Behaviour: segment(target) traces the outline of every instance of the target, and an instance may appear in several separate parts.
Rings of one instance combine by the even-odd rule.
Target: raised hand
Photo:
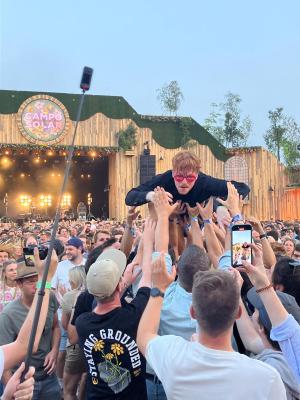
[[[256,218],[252,216],[251,216],[247,218],[247,222],[248,222],[252,225],[255,230],[261,234],[265,233],[264,232],[263,228],[259,220]]]
[[[198,217],[199,214],[199,210],[197,205],[194,207],[190,207],[188,203],[185,203],[186,205],[187,210],[189,215],[191,218],[196,217]]]
[[[160,216],[168,217],[174,212],[178,205],[179,204],[175,203],[171,205],[169,202],[169,198],[167,194],[163,188],[157,188],[156,187],[155,192],[153,200],[154,206],[159,219]]]
[[[125,289],[127,288],[135,282],[138,277],[142,273],[142,269],[137,261],[134,261],[127,265],[127,266],[124,272],[122,281]]]
[[[164,292],[168,287],[174,280],[176,276],[176,270],[174,266],[171,274],[168,273],[165,261],[165,256],[162,252],[157,260],[156,260],[152,262],[152,286],[157,288]]]
[[[38,269],[39,279],[43,279],[42,278],[46,264],[47,257],[45,260],[40,260],[39,254],[39,250],[36,246],[34,249],[34,259],[35,267]],[[51,281],[56,271],[56,270],[58,263],[58,258],[56,253],[54,249],[51,256],[51,259],[47,277],[47,281]]]
[[[127,217],[127,224],[131,227],[133,222],[136,220],[140,213],[140,211],[134,207],[129,207]]]
[[[156,189],[155,190],[148,193],[147,195],[147,199],[152,202],[154,202],[155,195],[155,191],[158,189],[162,189],[160,187],[156,187]],[[169,202],[172,203],[173,203],[173,195],[170,193],[165,191],[167,197]]]
[[[228,195],[226,200],[225,201],[219,198],[216,200],[224,206],[227,207],[231,215],[232,216],[236,216],[234,215],[240,214],[239,202],[240,202],[239,194],[237,190],[234,185],[230,182],[227,182]]]
[[[199,213],[199,214],[202,219],[203,220],[207,220],[212,219],[213,211],[213,199],[211,196],[209,200],[207,203],[204,207],[198,203],[197,204],[196,202]]]
[[[238,271],[247,273],[250,280],[257,290],[266,287],[270,283],[264,265],[262,257],[262,253],[259,249],[255,244],[248,244],[252,248],[253,254],[253,260],[252,264],[251,264],[243,260],[243,267],[238,267],[237,269]]]

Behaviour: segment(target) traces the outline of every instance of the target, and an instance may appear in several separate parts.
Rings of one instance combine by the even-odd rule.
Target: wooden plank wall
[[[291,189],[286,189],[284,196],[284,208],[282,214],[284,220],[300,220],[300,188],[289,188]]]
[[[288,183],[288,177],[284,165],[278,162],[276,157],[263,148],[259,148],[251,152],[238,152],[235,154],[244,158],[248,164],[249,172],[249,184],[251,189],[249,205],[246,208],[246,214],[254,215],[262,220],[279,219],[285,219],[286,202],[284,189]]]
[[[288,182],[288,177],[282,164],[271,154],[261,147],[252,152],[244,152],[235,154],[245,158],[249,168],[249,180],[251,188],[250,202],[246,209],[246,214],[253,214],[263,220],[274,218],[287,219],[295,212],[294,218],[300,218],[299,203],[299,197],[284,190]],[[166,149],[162,147],[153,140],[151,131],[146,128],[140,128],[136,126],[138,143],[131,153],[131,155],[121,152],[109,155],[109,183],[110,187],[109,202],[110,217],[121,219],[125,217],[126,211],[124,200],[127,192],[133,187],[138,185],[140,172],[139,157],[143,152],[144,147],[143,143],[149,141],[151,153],[156,155],[156,172],[160,173],[171,168],[172,157],[183,148],[173,149]],[[127,119],[116,120],[108,118],[103,114],[99,113],[79,123],[76,145],[83,146],[108,147],[117,146],[116,132],[126,128],[132,121]],[[224,178],[224,163],[216,159],[208,147],[197,144],[190,149],[200,157],[202,171],[219,178]],[[16,113],[12,115],[0,115],[0,143],[17,144],[24,144],[28,143],[18,130],[16,119]],[[71,142],[72,128],[60,144],[65,145]]]

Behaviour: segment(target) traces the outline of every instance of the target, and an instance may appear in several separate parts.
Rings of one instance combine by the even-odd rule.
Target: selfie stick
[[[63,183],[60,192],[57,205],[54,223],[51,236],[47,257],[45,262],[45,266],[41,283],[41,287],[38,293],[38,297],[36,307],[32,328],[29,341],[27,354],[25,360],[25,369],[22,376],[23,380],[29,368],[32,356],[34,343],[41,310],[47,277],[51,261],[52,254],[60,217],[61,209],[61,203],[63,195],[65,191],[69,176],[74,149],[77,130],[80,118],[84,100],[84,95],[87,90],[89,90],[93,71],[94,70],[88,67],[84,67],[80,87],[82,89],[76,120],[72,142],[68,149],[68,154]]]

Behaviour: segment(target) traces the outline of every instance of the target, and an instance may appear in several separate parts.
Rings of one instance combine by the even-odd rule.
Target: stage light
[[[8,155],[9,155],[9,151],[5,151],[5,154]]]
[[[52,196],[50,195],[42,195],[44,194],[40,195],[40,206],[42,207],[46,207],[46,208],[52,205]]]
[[[35,163],[39,163],[40,161],[40,157],[36,157],[34,160]]]
[[[53,152],[51,150],[47,152],[48,157],[49,156],[53,156]]]
[[[32,198],[30,196],[26,195],[21,195],[20,198],[20,205],[25,208],[31,207],[30,206],[32,202]]]
[[[44,159],[43,162],[46,163],[47,161],[48,160]]]
[[[51,173],[51,177],[55,177],[55,174],[53,173]]]
[[[1,168],[6,169],[10,168],[12,164],[12,162],[9,158],[4,156],[4,157],[1,158],[1,163],[0,161]]]
[[[71,205],[71,195],[69,194],[64,194],[62,198],[61,205],[62,208],[69,208]]]
[[[25,176],[24,172],[23,174],[22,172],[20,175],[21,178],[24,178]]]
[[[95,158],[97,154],[95,153],[97,152],[93,151],[91,153],[91,157]]]
[[[84,178],[84,174],[81,174],[81,178]]]
[[[91,178],[91,175],[89,174],[86,176],[89,178]]]

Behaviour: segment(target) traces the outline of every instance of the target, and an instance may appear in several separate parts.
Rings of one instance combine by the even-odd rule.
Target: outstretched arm
[[[165,174],[160,174],[155,176],[150,180],[149,181],[142,184],[137,187],[130,190],[127,194],[125,200],[126,205],[129,206],[139,206],[144,204],[150,201],[152,201],[151,195],[152,195],[155,188],[159,186],[164,186]]]
[[[226,198],[228,194],[227,185],[228,182],[225,180],[215,178],[208,176],[207,177],[207,189],[211,196],[217,197]],[[239,182],[233,181],[231,181],[231,182],[237,190],[239,194],[240,195],[244,198],[249,194],[250,190],[249,186],[247,184]]]

